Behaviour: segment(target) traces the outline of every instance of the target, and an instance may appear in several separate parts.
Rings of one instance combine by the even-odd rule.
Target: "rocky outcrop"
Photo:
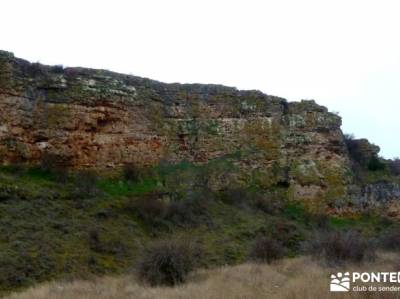
[[[289,103],[284,99],[264,94],[258,91],[241,91],[234,88],[216,85],[184,84],[167,84],[148,79],[105,71],[80,68],[66,68],[33,64],[15,57],[10,53],[0,51],[0,159],[3,164],[19,162],[38,163],[45,154],[57,155],[65,166],[75,168],[113,169],[128,163],[140,165],[153,165],[165,160],[176,163],[184,160],[195,163],[205,163],[212,160],[231,157],[233,164],[243,171],[238,181],[255,181],[260,185],[287,187],[289,197],[309,201],[328,201],[345,196],[346,186],[351,177],[347,152],[340,127],[341,119],[313,101],[306,101]]]
[[[377,213],[382,216],[386,216],[392,218],[400,219],[400,183],[393,181],[388,181],[382,178],[382,180],[361,185],[351,185],[347,186],[348,193],[346,197],[331,203],[329,211],[333,214],[350,215],[357,215],[361,213]]]
[[[346,136],[346,143],[351,159],[360,166],[366,168],[370,162],[374,159],[378,157],[378,153],[380,152],[380,148],[376,145],[371,143],[366,139],[355,139],[351,137]]]

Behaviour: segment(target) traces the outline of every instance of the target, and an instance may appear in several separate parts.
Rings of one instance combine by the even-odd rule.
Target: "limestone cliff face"
[[[286,186],[289,196],[297,199],[310,200],[321,199],[332,200],[344,196],[349,178],[349,161],[341,130],[341,119],[313,101],[306,101],[289,103],[284,99],[264,94],[258,91],[241,91],[233,88],[216,85],[184,84],[166,84],[147,79],[100,70],[54,67],[33,64],[17,58],[7,52],[0,52],[0,159],[3,164],[18,162],[38,163],[43,155],[50,153],[58,156],[66,166],[74,168],[116,168],[126,163],[135,163],[139,165],[153,165],[162,161],[178,162],[184,160],[196,163],[205,163],[213,159],[234,157],[234,164],[243,170],[239,180],[257,180],[267,186]]]

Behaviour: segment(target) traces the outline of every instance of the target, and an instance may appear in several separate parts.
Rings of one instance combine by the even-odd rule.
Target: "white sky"
[[[373,1],[363,0],[277,0],[273,1],[261,0],[226,1],[222,0],[144,0],[140,1],[62,0],[2,0],[0,4],[0,49],[11,51],[17,56],[35,62],[108,69],[150,78],[166,82],[191,82],[224,84],[242,89],[258,89],[270,94],[284,97],[291,101],[303,99],[313,99],[334,111],[338,111],[343,118],[343,130],[359,137],[366,137],[380,146],[385,157],[400,156],[400,124],[398,120],[400,105],[400,1],[378,0]]]

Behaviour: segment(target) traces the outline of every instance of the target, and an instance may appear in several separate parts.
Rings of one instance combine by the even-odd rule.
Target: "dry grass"
[[[151,288],[139,284],[131,277],[127,276],[121,277],[109,277],[99,278],[93,281],[57,282],[49,283],[29,289],[22,293],[10,295],[7,299],[151,299],[155,298],[168,299],[176,298],[205,299],[252,299],[263,298],[284,299],[333,298],[400,298],[400,294],[387,292],[375,293],[360,293],[352,292],[345,294],[335,294],[328,292],[330,273],[341,271],[391,271],[398,270],[399,255],[388,253],[380,253],[377,260],[373,263],[369,263],[359,266],[346,265],[346,270],[342,268],[336,269],[324,267],[307,257],[302,257],[291,259],[285,259],[269,265],[251,264],[243,264],[238,266],[198,271],[192,275],[186,284],[174,288],[164,287]]]

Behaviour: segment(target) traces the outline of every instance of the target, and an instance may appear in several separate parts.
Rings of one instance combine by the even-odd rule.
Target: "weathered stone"
[[[71,168],[117,168],[126,163],[135,163],[139,165],[154,165],[163,160],[174,162],[185,160],[195,163],[204,163],[211,160],[241,153],[234,163],[243,171],[242,180],[256,179],[263,187],[278,184],[289,186],[289,194],[296,200],[332,200],[346,196],[346,186],[351,178],[348,177],[349,162],[341,130],[341,119],[313,101],[288,103],[285,99],[267,95],[259,91],[241,91],[234,88],[217,85],[185,84],[167,84],[148,79],[100,70],[54,67],[35,64],[16,58],[10,53],[0,52],[0,158],[3,165],[21,160],[31,164],[38,163],[45,152],[64,157]]]

